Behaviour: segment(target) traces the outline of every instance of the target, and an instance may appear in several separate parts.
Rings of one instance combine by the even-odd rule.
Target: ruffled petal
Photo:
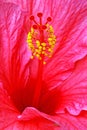
[[[56,3],[52,5],[55,6],[54,12],[53,15],[53,22],[52,24],[55,30],[55,34],[57,37],[57,41],[54,53],[55,54],[51,57],[53,58],[48,59],[47,64],[44,68],[44,74],[43,78],[47,85],[47,86],[51,87],[56,85],[57,83],[59,87],[63,81],[68,78],[73,70],[74,66],[74,63],[85,56],[87,53],[87,2],[86,0],[80,1],[71,0],[67,1],[56,1]]]
[[[0,50],[0,79],[3,83],[5,88],[10,91],[14,91],[14,90],[16,86],[16,90],[19,86],[23,87],[26,86],[26,83],[29,76],[29,63],[30,55],[31,55],[28,49],[26,41],[27,34],[27,30],[25,26],[26,25],[26,21],[25,14],[21,11],[19,7],[13,4],[9,4],[1,2],[0,3],[0,13],[3,15],[0,15]],[[9,89],[10,87],[10,90]]]
[[[56,130],[87,130],[87,112],[83,111],[82,114],[81,112],[79,116],[73,116],[67,113],[63,114],[58,114],[56,119],[58,120],[60,124],[60,128]]]
[[[33,123],[33,125],[36,125],[38,122],[38,125],[40,126],[36,127],[40,129],[41,127],[41,130],[44,130],[45,128],[49,128],[53,127],[51,128],[59,127],[58,121],[56,121],[54,116],[48,115],[44,113],[39,111],[35,108],[31,107],[27,107],[23,112],[22,114],[18,116],[18,120],[21,121],[29,121]],[[41,126],[42,123],[43,126]]]
[[[59,97],[60,97],[59,108],[58,110],[57,111],[59,114],[59,110],[60,108],[60,110],[67,109],[70,113],[74,115],[78,115],[82,110],[87,110],[87,56],[85,57],[81,60],[78,61],[75,65],[74,71],[73,72],[70,77],[66,80],[65,80],[61,86],[56,89],[58,89]]]

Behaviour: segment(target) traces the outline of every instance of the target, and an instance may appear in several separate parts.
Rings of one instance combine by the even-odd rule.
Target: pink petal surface
[[[30,53],[27,47],[26,41],[26,37],[27,33],[25,28],[26,18],[24,21],[24,14],[21,13],[20,8],[12,4],[0,3],[0,13],[3,15],[0,15],[0,37],[1,35],[0,44],[0,80],[4,83],[4,87],[9,90],[9,88],[13,88],[14,89],[20,86],[22,87],[26,85],[27,80],[29,73],[29,69],[28,65],[30,56]]]
[[[65,80],[61,86],[57,88],[59,92],[60,99],[60,103],[59,107],[61,110],[65,108],[72,114],[75,115],[77,115],[81,112],[79,111],[86,110],[87,110],[87,56],[85,57],[81,60],[78,61],[75,66],[75,69],[71,75],[67,80]],[[58,111],[59,113],[59,110]]]
[[[69,113],[63,114],[58,114],[57,120],[60,122],[60,128],[57,130],[87,130],[87,112],[83,112],[78,116],[74,116],[67,114]]]

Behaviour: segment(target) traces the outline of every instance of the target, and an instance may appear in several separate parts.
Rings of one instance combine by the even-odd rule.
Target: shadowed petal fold
[[[55,129],[59,127],[58,122],[59,121],[55,121],[54,117],[40,112],[34,108],[26,108],[22,114],[21,116],[20,114],[14,106],[9,95],[7,94],[6,90],[4,90],[1,83],[0,84],[0,130],[14,130],[12,129],[17,130],[30,130],[28,129],[35,130],[33,129],[38,130],[36,129],[44,130],[44,129],[48,130],[48,127],[51,130],[53,130],[55,127]]]

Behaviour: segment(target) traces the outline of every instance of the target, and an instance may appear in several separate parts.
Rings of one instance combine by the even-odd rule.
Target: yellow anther
[[[39,58],[40,58],[40,55],[38,54],[35,55]]]
[[[31,36],[31,32],[29,32],[28,35],[28,37]]]
[[[48,38],[48,40],[49,42],[53,40],[52,38]]]
[[[41,51],[37,49],[36,48],[36,53],[40,55],[41,53]]]
[[[33,35],[34,31],[34,28],[31,28],[31,32]]]
[[[45,51],[42,51],[42,54],[45,54]]]
[[[36,44],[38,48],[40,45],[40,41],[38,40],[36,40]]]
[[[53,33],[54,33],[53,27],[51,26],[49,26],[49,31]]]
[[[46,43],[41,43],[42,46],[46,46]]]
[[[44,60],[43,64],[45,65],[46,63]]]
[[[32,40],[30,39],[26,40],[29,42],[27,43],[32,43]]]
[[[52,49],[50,48],[47,50],[50,52],[52,52]]]
[[[34,48],[33,44],[31,43],[28,44],[30,48]]]
[[[42,46],[39,46],[39,50],[42,50]]]
[[[38,49],[34,50],[37,52],[38,52]]]
[[[46,50],[46,47],[41,48],[44,50]]]

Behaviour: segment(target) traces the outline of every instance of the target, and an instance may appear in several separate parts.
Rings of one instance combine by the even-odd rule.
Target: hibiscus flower
[[[62,1],[54,0],[28,0],[22,1],[0,0],[0,63],[0,130],[63,130],[87,130],[87,35],[87,0],[60,0]],[[52,55],[45,54],[47,50],[42,53],[42,49],[38,57],[36,54],[36,47],[34,44],[34,49],[32,49],[31,44],[33,44],[32,40],[38,43],[40,42],[43,43],[43,39],[46,39],[45,41],[46,49],[51,49],[50,53],[48,53]],[[37,32],[43,30],[42,41],[41,38],[41,34],[37,34]],[[49,47],[50,42],[46,40],[51,39],[52,41]]]

